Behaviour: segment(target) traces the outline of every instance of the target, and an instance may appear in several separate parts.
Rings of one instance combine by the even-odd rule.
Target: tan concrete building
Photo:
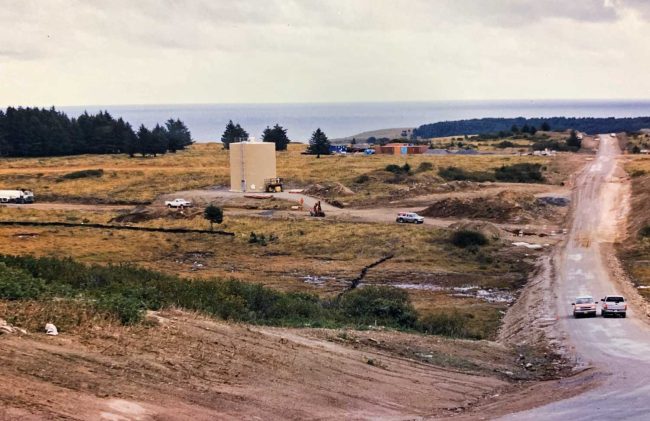
[[[243,142],[232,143],[229,145],[230,151],[230,163],[231,191],[242,192],[263,192],[265,188],[265,180],[277,177],[276,172],[276,161],[275,144],[270,142],[264,142],[249,141]]]

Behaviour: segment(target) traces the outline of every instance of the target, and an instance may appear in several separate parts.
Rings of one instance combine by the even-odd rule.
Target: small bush
[[[340,304],[341,311],[346,318],[350,318],[360,324],[378,324],[391,327],[407,328],[411,328],[415,326],[417,319],[417,314],[409,299],[407,292],[399,289],[383,286],[379,287],[370,286],[359,289],[356,289],[344,295]]]
[[[424,162],[420,163],[416,170],[416,172],[420,173],[422,172],[431,171],[433,168],[433,164],[429,162]]]
[[[87,170],[82,170],[69,173],[65,174],[60,177],[60,180],[69,180],[85,178],[89,178],[96,177],[94,178],[102,177],[104,173],[103,169],[91,169]]]
[[[409,174],[411,170],[410,164],[406,163],[402,166],[401,166],[394,164],[390,164],[385,167],[385,171],[391,172],[397,175],[405,174]]]
[[[449,313],[443,313],[431,314],[424,317],[419,323],[420,330],[428,334],[439,335],[457,338],[470,338],[472,336],[467,326],[467,318],[456,311]]]
[[[367,174],[363,174],[355,178],[354,182],[358,184],[362,184],[367,182],[371,179],[370,178]]]
[[[117,316],[122,324],[127,325],[135,324],[141,321],[144,314],[144,305],[141,301],[134,297],[116,294],[101,297],[97,302],[98,309],[111,313]]]
[[[508,166],[503,166],[495,170],[495,175],[497,180],[507,182],[530,183],[541,182],[545,180],[542,174],[542,164],[521,163]]]
[[[495,145],[497,148],[501,148],[502,149],[515,147],[515,145],[513,142],[509,141],[503,141]]]
[[[647,174],[646,171],[642,170],[636,170],[632,172],[631,175],[632,178],[636,178],[641,177]]]
[[[45,290],[45,285],[42,280],[34,277],[24,270],[11,268],[7,267],[4,263],[0,262],[0,299],[13,300],[34,299],[41,295]]]
[[[478,182],[495,181],[494,175],[488,172],[478,171],[472,172],[456,167],[450,166],[439,171],[439,176],[446,180],[453,181],[465,181],[463,180]]]
[[[485,235],[477,231],[469,230],[460,230],[453,233],[450,240],[452,244],[456,246],[461,248],[476,247],[482,246],[488,244],[489,241]]]

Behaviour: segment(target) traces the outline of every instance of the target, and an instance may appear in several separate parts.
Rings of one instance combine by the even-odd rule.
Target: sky
[[[0,0],[0,105],[44,106],[59,105],[349,102],[524,99],[649,99],[650,94],[650,1],[642,0],[167,0]]]

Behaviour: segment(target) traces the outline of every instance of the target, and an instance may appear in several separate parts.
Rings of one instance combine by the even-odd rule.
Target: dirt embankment
[[[462,198],[452,197],[435,202],[419,213],[424,216],[439,218],[459,218],[480,219],[503,223],[526,223],[544,221],[555,223],[560,223],[566,214],[568,202],[558,198],[537,198],[531,194],[503,191],[493,196]]]
[[[521,387],[519,381],[544,376],[537,365],[531,369],[529,354],[520,355],[496,343],[446,340],[436,337],[377,331],[357,332],[333,330],[265,328],[219,322],[181,312],[168,311],[149,315],[146,325],[127,328],[102,325],[79,332],[61,332],[61,336],[51,337],[36,333],[0,335],[0,413],[8,419],[192,419],[201,420],[255,418],[272,419],[346,419],[443,417],[464,412]]]

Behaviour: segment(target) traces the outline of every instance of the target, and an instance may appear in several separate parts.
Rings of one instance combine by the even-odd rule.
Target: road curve
[[[579,176],[574,193],[574,220],[569,236],[555,262],[558,276],[555,289],[558,319],[557,328],[565,337],[565,342],[575,353],[583,364],[592,366],[603,375],[602,383],[597,387],[581,395],[531,410],[509,415],[504,419],[513,420],[589,420],[593,419],[650,420],[650,328],[638,318],[646,316],[634,313],[634,308],[628,309],[628,318],[590,318],[574,319],[571,315],[571,303],[576,296],[589,294],[599,299],[608,294],[618,293],[617,283],[607,266],[607,259],[612,250],[611,243],[620,240],[618,236],[624,221],[626,201],[625,187],[620,178],[622,169],[617,158],[621,153],[617,140],[607,135],[600,135],[601,142],[597,157]]]

